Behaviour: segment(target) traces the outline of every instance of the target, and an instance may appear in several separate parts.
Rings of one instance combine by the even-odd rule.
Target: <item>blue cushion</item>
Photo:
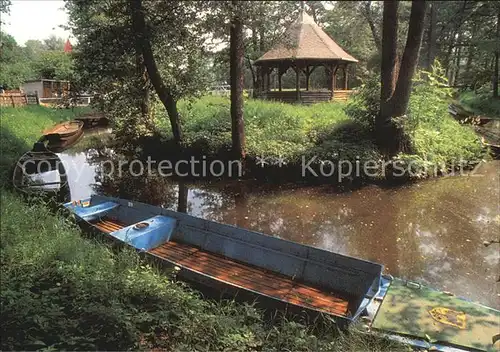
[[[136,248],[143,250],[149,250],[169,241],[176,226],[176,218],[158,215],[140,222],[148,224],[148,226],[141,228],[136,228],[134,224],[111,233],[112,236],[122,241],[130,244]]]
[[[113,209],[119,206],[117,203],[108,201],[109,202],[105,202],[95,205],[86,207],[79,205],[72,206],[72,209],[75,213],[77,215],[85,220],[91,220],[104,215]]]

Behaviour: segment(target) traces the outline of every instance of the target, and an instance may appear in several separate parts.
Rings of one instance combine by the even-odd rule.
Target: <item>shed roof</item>
[[[301,11],[298,18],[285,32],[280,42],[258,59],[255,63],[260,64],[267,61],[302,60],[334,60],[350,62],[359,62],[345,51],[318,26],[311,17],[305,11]]]
[[[25,83],[44,82],[58,82],[65,83],[70,81],[64,80],[50,79],[40,78],[42,79],[36,79],[26,80],[22,83],[24,84]]]

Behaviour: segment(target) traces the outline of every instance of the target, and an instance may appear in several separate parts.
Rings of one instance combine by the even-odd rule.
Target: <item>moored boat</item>
[[[37,141],[33,147],[33,151],[42,151],[47,150],[55,153],[59,153],[77,143],[83,135],[83,129],[84,123],[81,121],[75,120],[61,123],[56,125],[51,128],[44,131],[42,137]]]
[[[83,122],[78,120],[73,120],[71,121],[67,121],[57,124],[50,128],[43,131],[43,135],[49,138],[66,138],[71,136],[75,134],[83,128]]]
[[[147,257],[179,269],[178,276],[213,288],[252,294],[266,301],[312,313],[326,314],[333,317],[341,325],[355,321],[363,315],[369,322],[371,330],[417,347],[432,348],[443,351],[478,350],[496,350],[495,337],[498,332],[500,315],[499,311],[414,283],[382,275],[383,265],[295,243],[233,226],[221,224],[146,204],[115,198],[100,196],[93,197],[64,204],[87,228],[120,243],[125,243],[144,253]]]

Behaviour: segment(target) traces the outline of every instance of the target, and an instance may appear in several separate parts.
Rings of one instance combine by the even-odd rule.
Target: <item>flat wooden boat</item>
[[[178,275],[212,287],[243,290],[274,301],[302,308],[308,311],[325,313],[336,317],[343,321],[354,321],[365,308],[362,304],[366,296],[374,296],[379,288],[382,265],[298,244],[255,232],[198,218],[188,215],[141,203],[100,196],[94,196],[76,203],[66,203],[66,207],[87,224],[118,241],[124,242],[164,262],[181,269]]]
[[[216,289],[239,294],[243,292],[275,304],[279,307],[293,308],[310,313],[330,315],[341,326],[364,316],[373,332],[418,347],[448,352],[470,350],[488,351],[497,349],[494,338],[499,329],[500,312],[415,283],[382,275],[383,265],[307,246],[248,230],[202,219],[146,204],[115,198],[95,195],[89,198],[64,204],[65,208],[72,212],[84,227],[114,241],[132,246],[149,258],[166,265],[177,267],[179,277]]]
[[[83,121],[75,120],[71,120],[73,121],[68,121],[60,123],[50,128],[43,131],[43,135],[49,138],[66,138],[71,136],[77,133],[82,130],[84,125]]]
[[[43,136],[34,145],[32,150],[37,152],[46,150],[55,153],[59,153],[69,148],[78,142],[82,137],[84,133],[83,130],[84,123],[81,121],[69,121],[57,125],[47,130],[45,130]]]

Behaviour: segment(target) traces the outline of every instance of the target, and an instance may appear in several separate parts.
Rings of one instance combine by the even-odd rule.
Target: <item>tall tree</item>
[[[362,13],[364,17],[368,23],[372,34],[373,40],[378,50],[381,50],[382,46],[382,42],[379,33],[377,29],[376,20],[376,15],[375,15],[373,10],[372,1],[365,1],[363,6],[362,9]]]
[[[406,114],[410,96],[412,79],[418,62],[419,52],[422,40],[426,7],[426,1],[413,0],[412,4],[406,44],[398,71],[397,54],[397,19],[398,1],[385,0],[384,5],[381,80],[381,103],[380,112],[376,119],[377,138],[380,148],[389,155],[395,155],[400,151],[406,149],[402,127],[396,120]]]
[[[437,3],[432,2],[430,3],[429,18],[429,25],[427,35],[427,49],[426,62],[425,66],[427,70],[430,70],[434,62],[436,54],[436,37],[437,15]]]
[[[139,43],[135,36],[143,32],[134,31],[130,0],[96,1],[67,0],[66,5],[69,15],[69,26],[79,43],[75,48],[75,69],[81,77],[80,87],[88,91],[93,91],[97,93],[95,101],[113,121],[116,130],[121,140],[125,141],[151,133],[162,132],[159,128],[152,129],[154,109],[149,109],[149,103],[153,104],[160,99],[159,94],[148,94],[149,88],[153,93],[153,77],[146,68],[143,48],[145,44],[146,54],[151,54],[161,79],[175,102],[184,97],[198,96],[205,89],[208,78],[207,69],[202,63],[204,38],[200,32],[200,15],[205,7],[201,1],[168,1],[142,1],[141,6],[146,28],[146,36],[141,36]],[[174,104],[169,104],[164,115],[169,121],[173,115]],[[174,127],[172,134],[178,142],[179,136]],[[148,64],[151,72],[155,72],[151,59]],[[165,96],[162,92],[161,102],[168,101]],[[149,43],[144,43],[141,38],[147,39]],[[159,87],[157,77],[155,87]]]
[[[18,89],[24,80],[29,79],[32,74],[30,62],[26,58],[21,47],[18,46],[14,38],[10,35],[0,30],[0,87],[11,89]]]
[[[44,40],[44,46],[46,50],[55,51],[62,51],[64,48],[65,40],[62,38],[58,37],[54,35],[52,35],[45,39]]]
[[[499,6],[497,17],[496,30],[496,34],[497,42],[496,40],[495,61],[494,65],[493,84],[493,97],[499,98],[499,67],[500,45],[500,8]]]
[[[146,27],[144,12],[142,6],[142,0],[130,0],[133,27],[136,43],[136,47],[140,48],[148,74],[155,89],[168,114],[174,138],[174,140],[179,147],[182,141],[182,134],[179,114],[177,108],[177,102],[174,98],[171,89],[164,83],[155,60],[149,36]]]
[[[244,159],[245,155],[245,139],[243,113],[243,83],[244,75],[243,76],[244,63],[243,25],[240,1],[232,0],[232,15],[230,29],[230,74],[231,96],[231,110],[232,132],[232,149],[235,156],[239,159]]]

